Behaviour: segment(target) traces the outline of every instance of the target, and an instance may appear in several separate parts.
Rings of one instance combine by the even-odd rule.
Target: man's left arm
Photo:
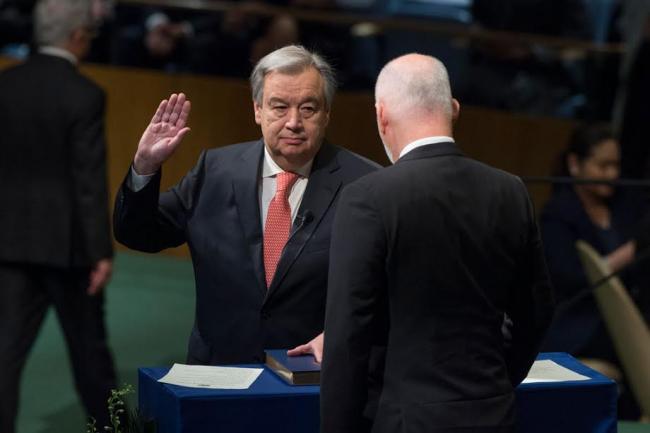
[[[113,253],[108,210],[107,170],[106,165],[106,148],[104,132],[105,96],[101,90],[95,89],[87,93],[76,107],[70,137],[72,156],[72,186],[74,190],[74,206],[83,244],[78,247],[82,248],[91,266],[88,292],[95,295],[109,281],[112,269],[112,257]]]
[[[347,187],[342,193],[333,225],[330,253],[330,265],[326,311],[324,349],[321,382],[321,432],[351,433],[361,431],[364,424],[363,413],[368,399],[369,361],[372,344],[376,341],[376,320],[380,312],[380,303],[385,291],[385,274],[386,246],[385,231],[380,217],[372,201],[370,192],[362,184],[354,183]]]

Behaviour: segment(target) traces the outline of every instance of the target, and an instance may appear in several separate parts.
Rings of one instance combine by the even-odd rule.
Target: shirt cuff
[[[131,176],[128,177],[126,183],[128,188],[134,192],[138,192],[144,188],[155,174],[143,175],[138,174],[132,166],[131,168]]]

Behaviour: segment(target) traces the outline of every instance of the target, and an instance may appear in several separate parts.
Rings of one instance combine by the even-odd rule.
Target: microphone
[[[298,232],[305,226],[311,222],[314,218],[313,212],[309,210],[305,210],[302,214],[297,214],[295,220],[293,229],[288,239],[287,240],[286,244],[288,244],[296,234]]]
[[[309,210],[305,210],[302,214],[298,214],[296,217],[294,225],[295,227],[295,231],[299,230],[301,228],[312,221],[314,217],[313,213]]]

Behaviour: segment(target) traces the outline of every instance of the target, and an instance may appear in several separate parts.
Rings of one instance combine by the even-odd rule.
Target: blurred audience
[[[202,23],[206,14],[182,10],[164,11],[158,9],[127,5],[117,8],[118,24],[116,31],[116,43],[112,61],[120,65],[161,69],[171,72],[185,71],[189,70],[188,58],[192,55],[192,42],[194,38],[201,30],[197,28],[199,19]]]
[[[255,13],[258,2],[244,1],[223,12],[200,12],[189,10],[144,8],[128,5],[118,8],[120,27],[117,32],[117,47],[114,54],[114,62],[123,65],[142,67],[158,68],[171,72],[188,72],[243,77],[249,74],[254,63],[262,57],[277,48],[299,42],[298,24],[295,19],[287,15],[265,17]]]
[[[27,45],[31,39],[32,29],[32,21],[31,16],[36,0],[0,0],[0,53],[5,55],[14,56],[25,56]]]
[[[508,39],[482,40],[472,44],[469,87],[465,101],[469,103],[537,114],[551,113],[562,116],[572,116],[584,105],[583,84],[578,62],[581,58],[569,50],[552,50],[541,44],[532,44],[514,36]],[[559,37],[587,39],[591,36],[584,2],[580,0],[563,0],[550,3],[543,0],[474,0],[472,7],[475,26],[489,30],[513,32]]]
[[[31,39],[32,25],[31,16],[36,0],[0,0],[0,46],[14,42],[23,42]]]
[[[270,16],[268,6],[285,6],[303,9],[324,9],[384,15],[401,14],[404,6],[415,2],[408,0],[239,0],[219,12],[175,7],[156,7],[112,0],[92,0],[98,18],[97,35],[87,59],[92,62],[161,69],[170,72],[184,72],[245,78],[258,58],[279,47],[297,43],[317,50],[338,67],[342,89],[371,89],[380,66],[387,57],[410,51],[421,51],[425,33],[404,30],[405,36],[395,39],[395,33],[386,33],[380,24],[370,21],[361,21],[356,24],[299,20],[289,12]],[[618,70],[618,57],[567,49],[551,49],[545,44],[532,44],[508,37],[495,40],[480,39],[461,49],[455,45],[447,50],[425,45],[448,63],[461,65],[458,71],[452,70],[452,82],[467,103],[536,114],[609,120],[616,87],[610,85]],[[605,0],[593,3],[582,0],[559,0],[550,4],[542,0],[474,0],[463,7],[479,29],[519,32],[566,38],[604,41],[608,40],[616,3],[624,3],[622,17],[633,16],[636,9],[626,5],[646,0]],[[0,0],[0,47],[5,44],[4,54],[26,57],[31,25],[30,13],[35,0]],[[428,13],[424,9],[410,14],[432,21],[446,22],[446,17]],[[624,142],[635,140],[631,134]]]
[[[0,54],[21,58],[26,58],[34,44],[32,40],[33,28],[32,14],[37,0],[0,0]],[[88,0],[91,6],[91,11],[95,36],[88,54],[85,60],[111,63],[110,46],[112,35],[112,24],[114,20],[114,0]]]
[[[112,53],[114,46],[114,29],[117,24],[115,10],[115,0],[91,0],[92,4],[92,12],[94,24],[94,37],[90,48],[85,58],[85,61],[97,63],[104,63],[108,64],[112,63]]]

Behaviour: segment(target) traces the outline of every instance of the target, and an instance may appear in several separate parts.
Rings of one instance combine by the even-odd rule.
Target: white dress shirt
[[[62,48],[51,46],[43,46],[38,49],[38,52],[44,54],[62,58],[66,59],[74,65],[78,65],[78,60],[73,54],[66,50]]]
[[[425,137],[414,141],[405,146],[400,153],[399,157],[400,159],[409,152],[417,148],[425,145],[446,142],[455,142],[452,137],[444,136],[432,136],[428,137]]]

